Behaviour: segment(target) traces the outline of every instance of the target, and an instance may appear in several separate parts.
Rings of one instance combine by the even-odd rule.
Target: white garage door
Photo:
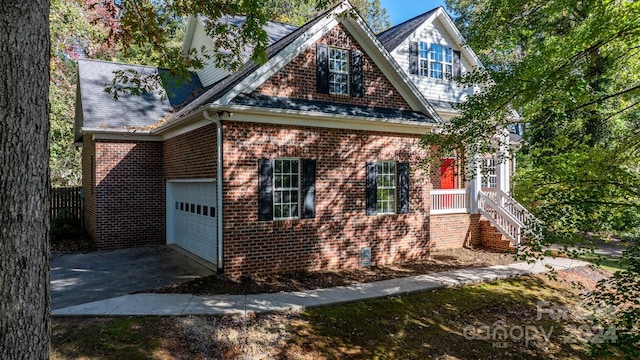
[[[217,228],[216,189],[215,182],[169,182],[167,188],[167,227],[168,243],[172,243],[214,264],[217,260],[217,249],[216,232]]]

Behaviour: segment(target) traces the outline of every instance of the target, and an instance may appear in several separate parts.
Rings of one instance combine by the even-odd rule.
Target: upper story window
[[[349,95],[349,50],[332,47],[329,47],[329,93],[334,94]]]
[[[444,79],[450,79],[452,74],[452,67],[453,63],[452,48],[437,44],[431,44],[429,52],[429,75],[431,78]]]
[[[420,75],[423,76],[428,76],[429,74],[429,48],[428,44],[424,42],[420,42],[420,51],[419,49],[420,62],[419,67],[420,65]]]
[[[409,56],[410,73],[416,75],[438,79],[449,80],[453,77],[461,75],[460,56],[460,52],[452,49],[451,47],[439,44],[430,44],[426,42],[410,42]]]
[[[317,82],[317,92],[325,94],[356,97],[364,97],[364,85],[365,75],[363,71],[364,55],[360,50],[352,49],[351,50],[319,43],[317,46],[316,70]]]

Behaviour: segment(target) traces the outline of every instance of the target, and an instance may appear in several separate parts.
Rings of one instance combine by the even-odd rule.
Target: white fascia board
[[[187,56],[189,54],[191,47],[198,20],[196,15],[189,15],[188,22],[185,34],[185,38],[183,42],[181,53],[183,56]]]
[[[484,68],[484,66],[473,50],[468,44],[447,12],[442,8],[440,8],[435,15],[445,19],[444,23],[446,27],[445,30],[455,37],[459,42],[466,53],[473,61],[479,68]],[[436,17],[431,17],[431,23],[435,18]]]
[[[409,78],[399,65],[375,35],[371,32],[366,24],[359,15],[351,16],[347,15],[346,19],[342,22],[349,32],[352,34],[382,72],[392,83],[396,89],[412,108],[415,111],[425,112],[438,122],[442,121],[436,111],[424,97],[416,86]],[[352,21],[356,22],[355,26]]]
[[[89,128],[88,128],[84,127],[82,129],[83,136],[87,136],[89,135],[95,140],[117,140],[140,141],[162,141],[161,137],[151,134],[151,132],[146,130],[142,131],[140,130],[118,129]]]
[[[415,134],[424,135],[439,126],[435,124],[423,123],[423,124],[410,121],[377,119],[362,117],[329,114],[318,112],[302,111],[282,109],[268,109],[264,108],[234,105],[228,105],[224,106],[212,106],[212,110],[220,110],[231,113],[229,120],[234,121],[261,123],[284,125],[355,130],[371,131],[395,133]]]
[[[189,119],[188,123],[182,123],[182,126],[173,128],[166,131],[162,133],[162,140],[167,140],[187,133],[209,125],[212,125],[213,123],[204,119],[201,111],[197,111]]]
[[[335,17],[330,14],[325,18],[320,21],[308,30],[255,71],[244,79],[238,84],[223,96],[213,103],[217,105],[226,105],[239,94],[244,93],[250,93],[261,85],[309,47],[316,43],[322,37],[338,24],[338,22]]]

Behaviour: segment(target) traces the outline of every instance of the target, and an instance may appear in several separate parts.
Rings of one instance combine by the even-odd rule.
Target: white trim
[[[146,141],[157,142],[163,140],[161,136],[154,135],[148,134],[143,133],[143,134],[130,135],[121,133],[110,133],[107,131],[99,133],[93,133],[91,136],[93,140],[115,140],[138,141]]]
[[[188,19],[188,23],[185,34],[185,39],[184,39],[181,51],[181,55],[185,57],[188,56],[190,50],[198,21],[197,15],[190,15]]]
[[[188,124],[178,128],[172,129],[163,134],[162,135],[162,141],[167,140],[187,133],[195,130],[199,129],[208,125],[212,125],[212,122],[208,121],[202,117],[201,119]]]

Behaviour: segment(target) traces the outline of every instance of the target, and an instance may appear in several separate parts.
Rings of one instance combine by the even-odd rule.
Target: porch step
[[[515,252],[516,248],[514,244],[507,238],[483,216],[479,219],[480,231],[480,236],[483,247],[489,250],[499,252]]]

